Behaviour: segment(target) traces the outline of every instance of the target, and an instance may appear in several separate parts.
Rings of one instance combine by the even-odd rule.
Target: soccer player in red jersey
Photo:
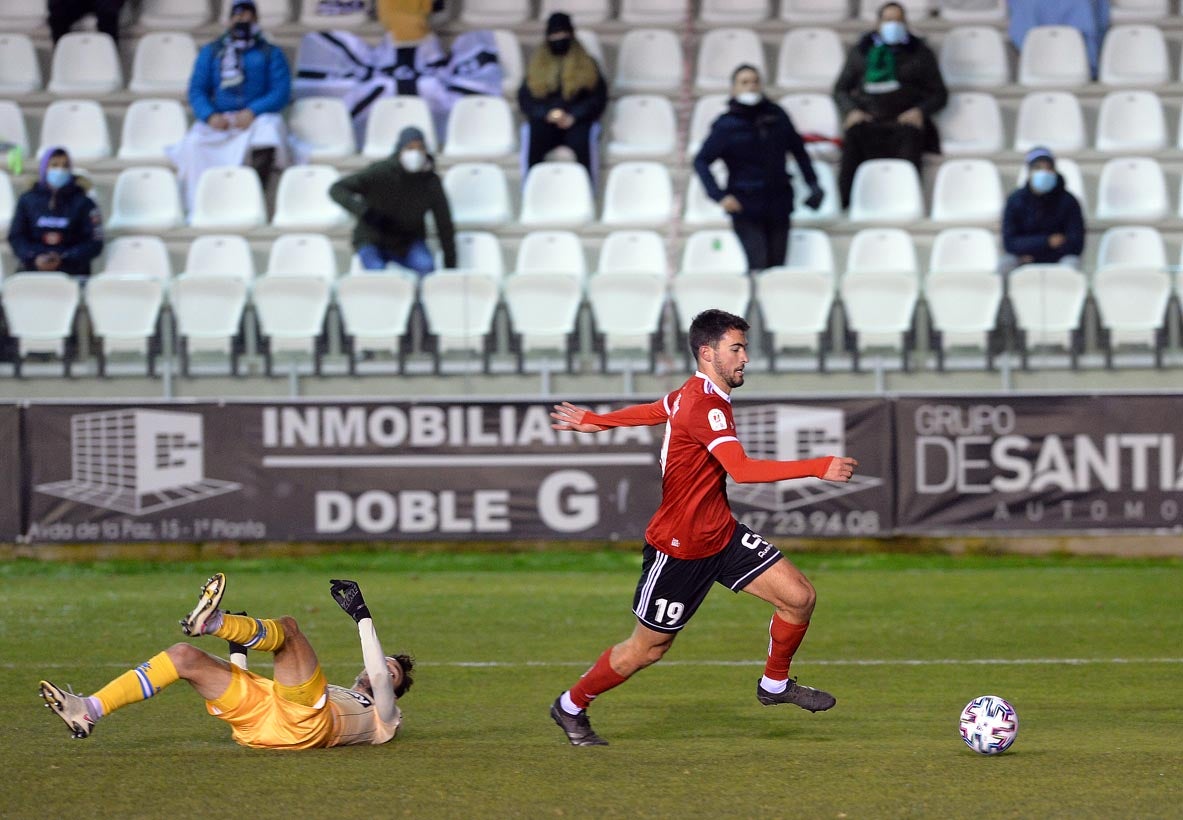
[[[849,482],[858,461],[838,456],[799,461],[751,460],[738,440],[731,405],[731,391],[744,383],[749,325],[743,318],[718,310],[706,310],[695,317],[689,331],[689,344],[696,357],[697,372],[675,391],[654,402],[599,415],[564,401],[553,410],[554,429],[593,433],[612,427],[667,425],[662,450],[662,502],[646,529],[642,571],[634,597],[635,628],[629,638],[607,649],[573,687],[557,697],[549,712],[573,746],[607,745],[591,728],[586,711],[592,700],[662,658],[716,581],[735,592],[742,590],[772,604],[775,610],[770,623],[770,640],[764,675],[757,684],[756,697],[765,706],[789,702],[812,712],[828,710],[837,702],[831,694],[789,680],[789,665],[808,628],[817,595],[811,583],[777,548],[733,517],[726,495],[727,476],[740,483],[769,482],[804,477]]]

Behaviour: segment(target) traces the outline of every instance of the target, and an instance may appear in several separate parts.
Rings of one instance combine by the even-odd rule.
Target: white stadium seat
[[[1025,152],[1035,146],[1045,146],[1057,154],[1081,151],[1087,146],[1087,138],[1082,107],[1076,95],[1069,91],[1046,90],[1028,93],[1021,101],[1017,115],[1014,147],[1016,151]]]
[[[338,277],[338,269],[336,255],[331,241],[326,235],[318,233],[286,233],[277,238],[270,248],[266,270],[266,275],[313,276],[332,281]]]
[[[932,328],[937,334],[936,350],[939,368],[943,369],[946,354],[952,347],[972,347],[986,352],[988,365],[993,363],[993,335],[997,329],[998,313],[1002,298],[1002,281],[995,270],[951,268],[931,271],[925,282],[925,299]]]
[[[607,373],[609,367],[609,357],[622,351],[640,352],[648,359],[649,369],[653,370],[659,342],[660,325],[666,297],[666,275],[661,273],[631,270],[618,272],[602,272],[591,278],[587,285],[587,299],[593,322],[594,345],[600,357],[601,369]]]
[[[609,226],[658,227],[668,224],[673,214],[673,187],[669,171],[663,163],[649,161],[631,161],[617,164],[610,170],[603,198],[602,223]]]
[[[835,141],[842,139],[842,130],[838,110],[832,96],[828,94],[809,92],[787,94],[779,100],[779,105],[788,113],[795,128],[806,141],[806,147],[812,158],[837,159],[841,153]],[[947,150],[947,143],[943,143],[943,147]]]
[[[169,292],[171,307],[181,360],[182,375],[189,376],[192,354],[215,352],[226,355],[230,358],[231,372],[237,373],[239,357],[243,350],[242,326],[248,291],[247,280],[238,277],[208,276],[184,273],[173,282]]]
[[[1167,254],[1164,239],[1159,230],[1150,226],[1127,225],[1109,228],[1102,235],[1098,245],[1096,266],[1098,270],[1110,266],[1137,266],[1163,269],[1167,269]]]
[[[530,18],[530,0],[464,0],[460,15],[460,21],[468,27],[494,27],[519,25]]]
[[[778,52],[775,86],[785,89],[798,90],[822,90],[829,92],[842,69],[846,56],[846,50],[837,32],[832,29],[817,27],[801,27],[788,30],[782,38]]]
[[[443,155],[451,159],[466,160],[499,158],[513,155],[517,149],[517,140],[513,114],[507,102],[501,97],[472,95],[461,97],[454,105],[449,115],[446,141],[444,145]]]
[[[941,139],[942,153],[948,156],[977,155],[988,155],[1002,152],[1005,147],[1005,136],[1001,111],[993,94],[977,91],[962,91],[949,94],[948,102],[945,108],[936,115],[935,120]]]
[[[685,0],[621,0],[619,18],[620,22],[630,25],[651,26],[673,26],[686,22],[689,9]]]
[[[190,0],[144,0],[136,23],[147,29],[180,31],[197,28],[209,22],[211,17],[209,4],[205,3],[195,3]]]
[[[918,278],[919,269],[914,241],[910,232],[899,228],[867,228],[859,231],[852,237],[846,259],[846,275],[857,273],[898,273]]]
[[[1147,24],[1112,25],[1106,33],[1099,56],[1098,81],[1108,85],[1150,87],[1167,83],[1170,79],[1170,65],[1167,44],[1162,31],[1158,26]]]
[[[61,357],[68,375],[72,351],[66,341],[72,336],[80,289],[78,282],[65,274],[54,272],[26,272],[4,278],[1,293],[8,326],[8,332],[17,342],[15,366],[16,374],[20,375],[21,360],[29,353],[49,353]]]
[[[713,122],[728,109],[729,94],[724,93],[717,94],[705,94],[697,97],[691,115],[688,131],[687,156],[692,157],[697,153],[710,131]]]
[[[905,11],[907,18],[911,21],[922,21],[929,17],[934,8],[937,4],[936,0],[900,0],[900,4]],[[863,21],[876,21],[879,9],[882,4],[877,0],[858,0],[858,18]]]
[[[516,355],[518,372],[523,372],[526,357],[530,352],[545,351],[559,351],[565,358],[567,371],[572,372],[578,316],[583,296],[583,278],[559,273],[541,273],[533,275],[514,275],[505,280],[503,297],[510,322],[511,348]]]
[[[945,83],[952,89],[972,88],[991,89],[1010,83],[1010,68],[1007,45],[1001,32],[993,26],[977,25],[966,25],[953,27],[946,34],[941,44],[938,58],[940,70]]]
[[[194,239],[187,250],[184,273],[189,276],[211,276],[242,279],[249,282],[255,278],[256,270],[250,245],[244,236],[233,234],[205,234]]]
[[[617,54],[617,63],[611,89],[617,94],[673,91],[681,85],[683,70],[682,43],[672,30],[643,28],[628,30],[621,39]]]
[[[505,275],[505,266],[500,241],[496,235],[490,232],[478,231],[457,231],[455,238],[457,257],[457,269],[469,272],[482,272],[499,280]]]
[[[819,369],[824,369],[824,357],[828,347],[829,322],[834,300],[834,284],[831,275],[804,269],[785,267],[773,267],[757,274],[754,279],[755,301],[759,305],[770,369],[776,370],[777,353],[790,348],[804,348],[817,353]]]
[[[716,92],[731,89],[731,74],[737,66],[745,63],[754,66],[762,78],[767,76],[763,47],[756,32],[752,29],[728,27],[708,30],[700,37],[695,76],[695,88],[700,92]]]
[[[106,117],[100,104],[93,100],[59,100],[51,103],[46,107],[41,127],[38,156],[51,146],[65,146],[75,164],[94,160],[107,159],[112,155],[112,146]]]
[[[652,230],[619,230],[609,233],[601,246],[597,267],[598,273],[649,273],[667,275],[669,267],[665,243],[660,234]]]
[[[608,156],[615,159],[632,159],[667,156],[675,150],[677,134],[677,121],[673,105],[667,97],[659,95],[636,94],[621,96],[612,106],[606,151]]]
[[[307,154],[308,160],[313,162],[345,158],[357,153],[356,138],[353,123],[348,110],[342,100],[336,97],[312,96],[294,100],[288,118],[292,137]]]
[[[793,24],[836,23],[847,20],[850,16],[849,0],[780,0],[779,20]]]
[[[911,222],[923,217],[924,205],[919,176],[915,168],[910,162],[900,159],[873,159],[862,162],[855,172],[851,193],[849,217],[852,222]]]
[[[405,364],[405,356],[409,349],[409,319],[416,300],[416,282],[409,277],[362,273],[343,277],[336,285],[336,298],[351,375],[356,371],[357,354],[364,351],[392,352],[398,355],[400,372]]]
[[[1007,292],[1015,314],[1016,324],[1026,337],[1022,351],[1024,368],[1027,363],[1027,354],[1032,348],[1042,345],[1059,345],[1075,353],[1074,334],[1079,328],[1087,292],[1084,274],[1063,265],[1032,264],[1019,267],[1010,274]]]
[[[767,19],[769,15],[769,0],[702,0],[699,11],[699,18],[703,23],[732,25],[757,24]]]
[[[9,175],[5,172],[0,172],[0,233],[7,234],[17,198]]]
[[[164,282],[157,277],[140,273],[126,273],[106,271],[90,278],[86,286],[84,299],[93,334],[99,342],[97,354],[98,375],[105,375],[108,355],[117,352],[132,352],[143,353],[147,360],[148,375],[153,375],[155,359],[160,350],[160,315],[164,297]]]
[[[189,216],[189,225],[204,230],[249,230],[266,224],[267,218],[263,189],[258,174],[253,168],[246,166],[215,166],[204,170],[199,178],[194,196],[193,209]]]
[[[443,185],[448,198],[454,224],[458,227],[493,226],[503,225],[513,218],[509,187],[504,170],[495,163],[458,163],[448,168],[443,177]]]
[[[177,99],[137,99],[129,105],[123,120],[120,143],[117,156],[122,161],[165,161],[167,157],[166,148],[179,142],[184,138],[189,126],[184,106]]]
[[[1090,82],[1091,74],[1084,39],[1079,30],[1067,25],[1047,25],[1032,27],[1026,34],[1020,53],[1018,72],[1018,84],[1030,87],[1045,87],[1064,88],[1082,86]]]
[[[522,202],[519,222],[523,225],[537,227],[578,227],[593,221],[595,217],[593,194],[587,171],[581,164],[570,162],[540,162],[531,167],[527,173],[522,192]]]
[[[1123,157],[1110,160],[1102,167],[1097,193],[1096,215],[1097,219],[1145,223],[1157,221],[1167,216],[1169,208],[1166,184],[1162,169],[1155,159],[1143,157]]]
[[[795,160],[790,165],[790,173],[794,181],[794,211],[792,216],[793,222],[804,225],[829,223],[837,220],[842,216],[840,195],[834,166],[827,162],[812,162],[818,183],[824,194],[823,203],[815,210],[810,208],[803,202],[810,196],[810,191],[799,171],[795,170]]]
[[[162,238],[150,235],[130,235],[117,237],[105,243],[104,271],[116,271],[129,272],[154,277],[166,282],[172,278],[173,272],[168,249]]]
[[[1170,0],[1110,0],[1110,18],[1113,23],[1128,21],[1157,21],[1171,14],[1171,5]]]
[[[187,91],[192,70],[198,51],[193,37],[189,33],[168,31],[170,32],[150,32],[141,36],[136,43],[128,89],[138,95],[167,94],[180,94]]]
[[[1095,146],[1098,151],[1110,153],[1142,153],[1158,151],[1167,147],[1168,142],[1166,122],[1162,104],[1157,94],[1146,90],[1123,90],[1110,93],[1103,98],[1098,115]]]
[[[688,182],[683,213],[683,221],[688,227],[697,228],[708,226],[730,225],[730,218],[719,204],[708,197],[697,173],[690,173]],[[710,168],[721,188],[726,186],[726,171],[722,161],[716,161]]]
[[[825,275],[833,279],[836,270],[833,250],[829,235],[825,231],[811,228],[791,228],[789,235],[785,269],[810,272]]]
[[[987,228],[975,227],[945,228],[935,236],[930,253],[928,267],[930,275],[935,272],[962,272],[966,271],[996,274],[998,268],[999,240],[995,233]]]
[[[0,100],[0,142],[6,142],[20,147],[25,156],[30,153],[30,144],[26,121],[22,109],[17,102],[10,100]]]
[[[868,349],[885,347],[900,352],[903,367],[907,370],[908,340],[913,324],[918,295],[918,279],[907,274],[878,271],[848,272],[842,279],[839,286],[848,328],[855,338],[851,352],[854,358],[854,367],[857,371],[860,354]]]
[[[454,351],[481,354],[482,368],[487,373],[493,340],[491,336],[494,316],[499,300],[500,283],[483,273],[444,270],[424,276],[420,284],[420,297],[434,358],[434,370],[441,373],[443,356]]]
[[[1008,17],[1008,9],[1006,0],[991,0],[965,4],[959,0],[939,0],[939,16],[943,21],[954,24],[977,23],[1001,23],[1006,21]]]
[[[7,96],[16,96],[35,92],[41,90],[43,83],[41,68],[32,39],[28,35],[5,30],[0,36],[0,94]],[[42,6],[40,24],[44,19],[44,6]]]
[[[27,31],[44,27],[46,22],[46,2],[42,0],[6,0],[0,8],[0,30],[11,31]]]
[[[1171,280],[1167,270],[1155,267],[1127,266],[1111,266],[1097,270],[1093,277],[1092,290],[1097,309],[1099,322],[1107,337],[1104,341],[1108,364],[1112,364],[1113,347],[1121,345],[1145,345],[1155,350],[1156,364],[1161,365],[1161,356],[1164,343],[1167,307],[1171,294]]]
[[[275,209],[272,226],[286,230],[308,230],[329,231],[349,224],[352,216],[337,204],[328,194],[329,187],[340,178],[340,172],[332,165],[309,165],[294,165],[285,169],[280,177],[276,192]]]
[[[47,91],[62,96],[101,96],[120,90],[123,86],[123,74],[119,56],[114,40],[108,34],[97,32],[71,32],[62,36],[54,47]]]
[[[328,280],[318,277],[276,274],[263,277],[255,282],[252,291],[252,300],[257,318],[261,349],[264,355],[265,375],[272,376],[275,354],[280,353],[307,354],[313,358],[315,374],[320,374],[322,356],[325,351],[325,321],[331,295],[331,286]]]
[[[106,227],[113,230],[137,231],[165,230],[181,226],[184,220],[179,183],[171,169],[145,166],[128,168],[120,172],[116,179],[112,200],[111,214],[106,223]]]
[[[514,276],[522,276],[556,273],[574,277],[581,281],[587,276],[587,264],[581,240],[576,232],[564,230],[541,230],[528,233],[521,241],[515,261]]]
[[[609,0],[541,0],[538,17],[539,21],[545,21],[553,12],[563,12],[571,15],[575,27],[593,26],[604,22],[610,17],[611,5]]]
[[[1005,199],[998,170],[991,160],[979,158],[948,159],[939,166],[934,185],[931,218],[936,222],[973,223],[995,223],[1000,219]]]
[[[742,276],[748,272],[748,264],[746,255],[734,231],[728,230],[700,230],[691,234],[685,241],[678,275],[725,275]]]
[[[516,34],[511,30],[504,28],[493,28],[491,32],[497,48],[498,59],[503,74],[502,93],[511,97],[515,96],[522,82],[524,74],[524,65],[521,46]]]
[[[694,317],[703,310],[718,309],[741,316],[746,314],[751,300],[749,278],[728,273],[717,274],[704,273],[691,276],[675,276],[670,287],[670,295],[677,321],[677,327],[680,334],[685,335]]]

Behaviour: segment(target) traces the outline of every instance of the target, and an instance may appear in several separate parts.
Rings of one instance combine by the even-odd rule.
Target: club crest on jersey
[[[345,693],[355,699],[364,707],[370,707],[373,705],[371,700],[363,694],[355,690],[349,689],[345,689]]]
[[[715,408],[708,411],[708,422],[711,429],[716,432],[726,430],[728,426],[728,422],[725,414],[721,409]]]

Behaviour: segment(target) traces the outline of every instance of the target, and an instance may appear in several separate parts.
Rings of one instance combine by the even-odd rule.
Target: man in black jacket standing
[[[932,120],[933,116],[945,107],[948,97],[935,54],[927,44],[908,29],[903,6],[889,1],[879,8],[879,29],[864,34],[850,52],[834,87],[834,99],[843,119],[844,143],[839,176],[839,186],[843,207],[849,207],[855,171],[864,160],[879,158],[900,158],[910,161],[920,174],[923,152],[940,152],[939,135]]]
[[[814,210],[820,205],[824,196],[803,141],[785,111],[762,94],[760,73],[752,66],[743,64],[732,73],[732,97],[727,111],[714,122],[694,161],[694,167],[708,195],[731,216],[733,227],[746,253],[750,272],[785,264],[794,197],[791,178],[786,168],[786,154],[792,154],[811,192],[806,204]],[[709,167],[719,158],[726,164],[728,175],[726,190],[720,188]]]

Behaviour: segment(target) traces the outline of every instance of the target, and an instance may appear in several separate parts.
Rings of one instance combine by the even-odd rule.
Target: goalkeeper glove
[[[332,579],[331,584],[331,595],[341,608],[357,622],[365,618],[370,618],[371,616],[358,585],[355,581]]]

